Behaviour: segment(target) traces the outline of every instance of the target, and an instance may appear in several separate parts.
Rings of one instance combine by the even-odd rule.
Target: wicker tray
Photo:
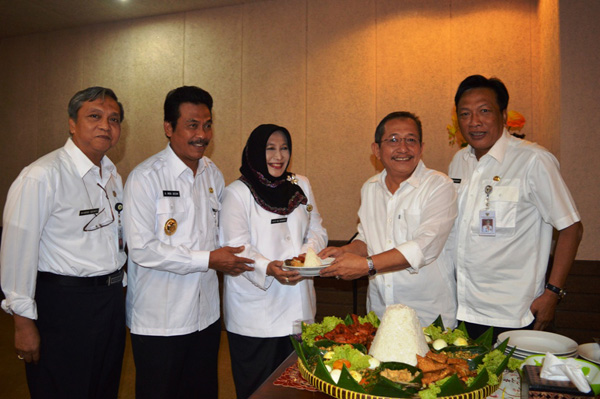
[[[300,359],[298,359],[298,368],[302,376],[313,386],[323,392],[333,397],[340,399],[388,399],[390,398],[359,393],[335,386],[320,379],[306,369],[304,365]],[[500,385],[488,385],[483,388],[460,395],[441,397],[437,399],[482,399],[489,396],[498,389]]]

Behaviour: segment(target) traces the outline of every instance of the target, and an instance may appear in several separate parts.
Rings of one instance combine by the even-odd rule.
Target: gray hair
[[[120,121],[122,122],[124,118],[124,110],[122,104],[119,102],[117,97],[113,90],[107,88],[95,86],[77,92],[70,100],[68,106],[68,114],[70,119],[77,122],[77,114],[84,102],[90,101],[94,101],[99,98],[103,99],[108,96],[117,102],[120,112]]]

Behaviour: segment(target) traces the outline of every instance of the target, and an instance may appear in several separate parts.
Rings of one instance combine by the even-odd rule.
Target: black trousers
[[[477,324],[468,322],[464,322],[468,333],[473,340],[477,338],[488,330],[491,326]],[[535,323],[535,319],[530,325],[524,327],[518,328],[510,328],[498,327],[494,326],[492,342],[495,346],[499,333],[500,334],[507,331],[516,330],[532,330]],[[457,322],[460,324],[460,321]]]
[[[236,389],[237,399],[246,399],[254,392],[289,355],[294,350],[289,336],[270,338],[261,338],[244,336],[228,332],[228,336],[233,377]]]
[[[40,361],[36,366],[32,363],[26,364],[26,372],[28,385],[32,399],[45,398],[85,398],[102,399],[117,398],[125,343],[125,316],[123,288],[121,284],[93,287],[66,287],[51,282],[38,281],[35,296],[38,312],[38,319],[36,323],[40,336]]]
[[[204,330],[180,336],[152,336],[131,334],[132,348],[136,370],[136,399],[157,399],[218,398],[218,351],[220,343],[221,324],[219,319]]]

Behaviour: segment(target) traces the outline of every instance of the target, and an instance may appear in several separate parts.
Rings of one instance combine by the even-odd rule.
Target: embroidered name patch
[[[163,190],[163,196],[166,197],[180,197],[180,192],[178,191],[167,190]]]
[[[287,222],[287,218],[280,218],[278,219],[273,219],[271,220],[271,224],[285,223]]]
[[[461,179],[459,178],[452,178],[452,181],[455,183],[459,184],[461,183]]]

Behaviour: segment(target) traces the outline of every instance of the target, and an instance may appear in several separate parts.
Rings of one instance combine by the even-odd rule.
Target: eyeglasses
[[[406,137],[402,138],[400,137],[394,136],[388,139],[381,140],[381,143],[385,143],[391,147],[395,147],[399,146],[402,141],[404,141],[407,147],[415,147],[419,145],[419,140],[416,139],[412,137]]]
[[[111,214],[111,219],[113,220],[103,222],[90,226],[98,217],[100,215],[104,212],[106,208],[104,208],[95,214],[93,218],[83,227],[83,231],[88,232],[94,231],[109,225],[115,221],[114,213],[111,206],[110,207],[110,202],[108,194],[104,188],[99,184],[96,185],[101,188],[105,195]]]

